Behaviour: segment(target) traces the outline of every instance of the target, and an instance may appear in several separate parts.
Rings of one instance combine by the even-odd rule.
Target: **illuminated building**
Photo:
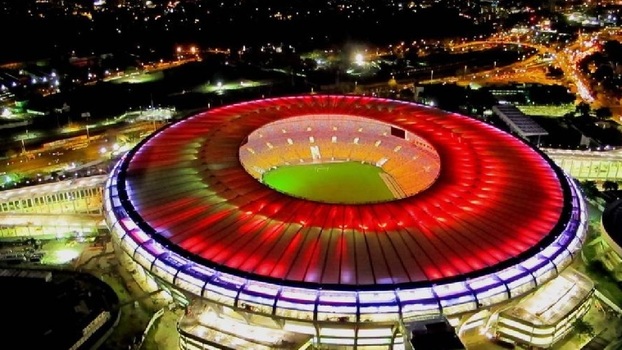
[[[141,284],[166,287],[174,298],[189,305],[187,314],[179,323],[182,348],[208,348],[213,345],[255,349],[332,346],[405,348],[403,333],[411,320],[439,316],[457,318],[526,294],[560,274],[582,247],[586,226],[585,206],[576,184],[548,158],[518,138],[471,118],[407,102],[356,96],[307,95],[252,101],[210,110],[165,127],[128,152],[111,173],[104,192],[105,216],[121,258]],[[346,160],[376,164],[391,176],[397,200],[372,203],[329,203],[298,198],[270,189],[258,180],[263,172],[283,164],[320,163]]]
[[[0,237],[5,238],[30,237],[35,238],[64,237],[77,234],[94,234],[101,231],[107,231],[106,226],[102,221],[102,192],[107,176],[99,175],[65,181],[48,183],[35,186],[0,191]]]
[[[500,312],[497,320],[496,331],[500,339],[541,348],[548,348],[568,334],[572,329],[575,321],[583,316],[589,309],[591,305],[591,297],[594,291],[594,284],[588,277],[570,269],[565,271],[558,277],[518,303],[518,304]]]

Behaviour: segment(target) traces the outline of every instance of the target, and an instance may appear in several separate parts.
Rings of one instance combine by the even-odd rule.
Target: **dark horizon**
[[[235,48],[276,43],[294,46],[298,51],[338,46],[350,41],[381,45],[386,45],[401,41],[411,41],[425,38],[464,37],[490,31],[488,25],[478,25],[460,15],[459,10],[437,6],[413,12],[394,13],[381,9],[370,14],[362,14],[355,18],[335,12],[327,12],[288,21],[265,19],[249,19],[246,11],[236,11],[228,20],[197,13],[192,14],[200,23],[185,24],[189,19],[181,19],[178,24],[164,25],[158,21],[145,22],[131,18],[131,10],[116,13],[94,13],[92,22],[87,17],[61,14],[43,18],[35,18],[28,16],[1,16],[0,30],[4,32],[20,31],[20,36],[5,36],[4,44],[12,49],[0,51],[0,61],[5,63],[69,55],[73,51],[79,56],[124,51],[136,51],[140,47],[163,52],[172,51],[175,45],[182,43],[191,43],[206,47],[218,47]]]

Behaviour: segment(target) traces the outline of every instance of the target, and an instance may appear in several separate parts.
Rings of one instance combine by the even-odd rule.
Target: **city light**
[[[55,260],[54,258],[55,263],[59,264],[63,264],[68,263],[72,261],[77,258],[80,254],[80,251],[79,251],[75,249],[63,249],[61,250],[57,250],[55,253]]]
[[[617,188],[622,182],[622,23],[614,1],[549,1],[529,6],[518,0],[465,2],[445,0],[402,2],[273,3],[188,1],[53,1],[29,5],[5,0],[0,15],[6,36],[0,71],[0,128],[4,134],[0,159],[0,262],[13,271],[40,267],[79,270],[116,289],[120,305],[131,305],[109,339],[91,339],[105,347],[139,348],[153,344],[186,350],[219,346],[237,349],[413,348],[426,319],[442,318],[467,349],[500,347],[579,348],[596,340],[619,338],[622,293],[620,282],[622,242],[616,236]],[[145,329],[128,323],[151,319]],[[18,30],[34,22],[34,31]]]
[[[364,63],[364,58],[363,54],[359,53],[358,52],[355,56],[355,63],[360,66],[362,66]]]

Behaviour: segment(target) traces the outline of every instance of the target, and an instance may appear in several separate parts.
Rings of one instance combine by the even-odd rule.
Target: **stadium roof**
[[[319,285],[350,289],[393,287],[400,285],[426,285],[455,278],[475,277],[487,271],[502,269],[537,253],[554,239],[554,233],[564,228],[569,216],[568,194],[560,173],[538,152],[513,136],[474,119],[410,103],[365,97],[314,95],[258,100],[210,110],[166,127],[130,152],[122,162],[118,182],[119,199],[128,214],[141,229],[168,249],[201,264],[240,276],[294,285]],[[441,159],[441,174],[432,186],[417,195],[386,203],[358,205],[325,204],[292,197],[267,188],[245,171],[238,158],[239,147],[251,132],[273,121],[310,114],[333,114],[362,116],[391,124],[420,136],[435,148]]]

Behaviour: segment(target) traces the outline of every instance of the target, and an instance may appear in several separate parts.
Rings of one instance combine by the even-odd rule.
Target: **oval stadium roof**
[[[393,287],[397,285],[429,285],[442,281],[474,277],[533,255],[552,240],[567,223],[570,197],[561,172],[540,153],[516,137],[474,119],[411,103],[366,97],[310,95],[259,100],[213,109],[183,120],[161,130],[127,155],[119,173],[119,194],[125,209],[141,228],[164,246],[195,262],[240,276],[293,285],[321,285],[349,289]],[[266,187],[247,173],[241,165],[238,156],[240,146],[251,132],[270,122],[311,114],[362,116],[389,124],[424,138],[440,155],[441,171],[433,185],[416,195],[385,203],[353,205],[319,203],[289,196]],[[368,134],[359,141],[373,144],[374,135]],[[331,135],[314,135],[315,139],[331,139]]]

